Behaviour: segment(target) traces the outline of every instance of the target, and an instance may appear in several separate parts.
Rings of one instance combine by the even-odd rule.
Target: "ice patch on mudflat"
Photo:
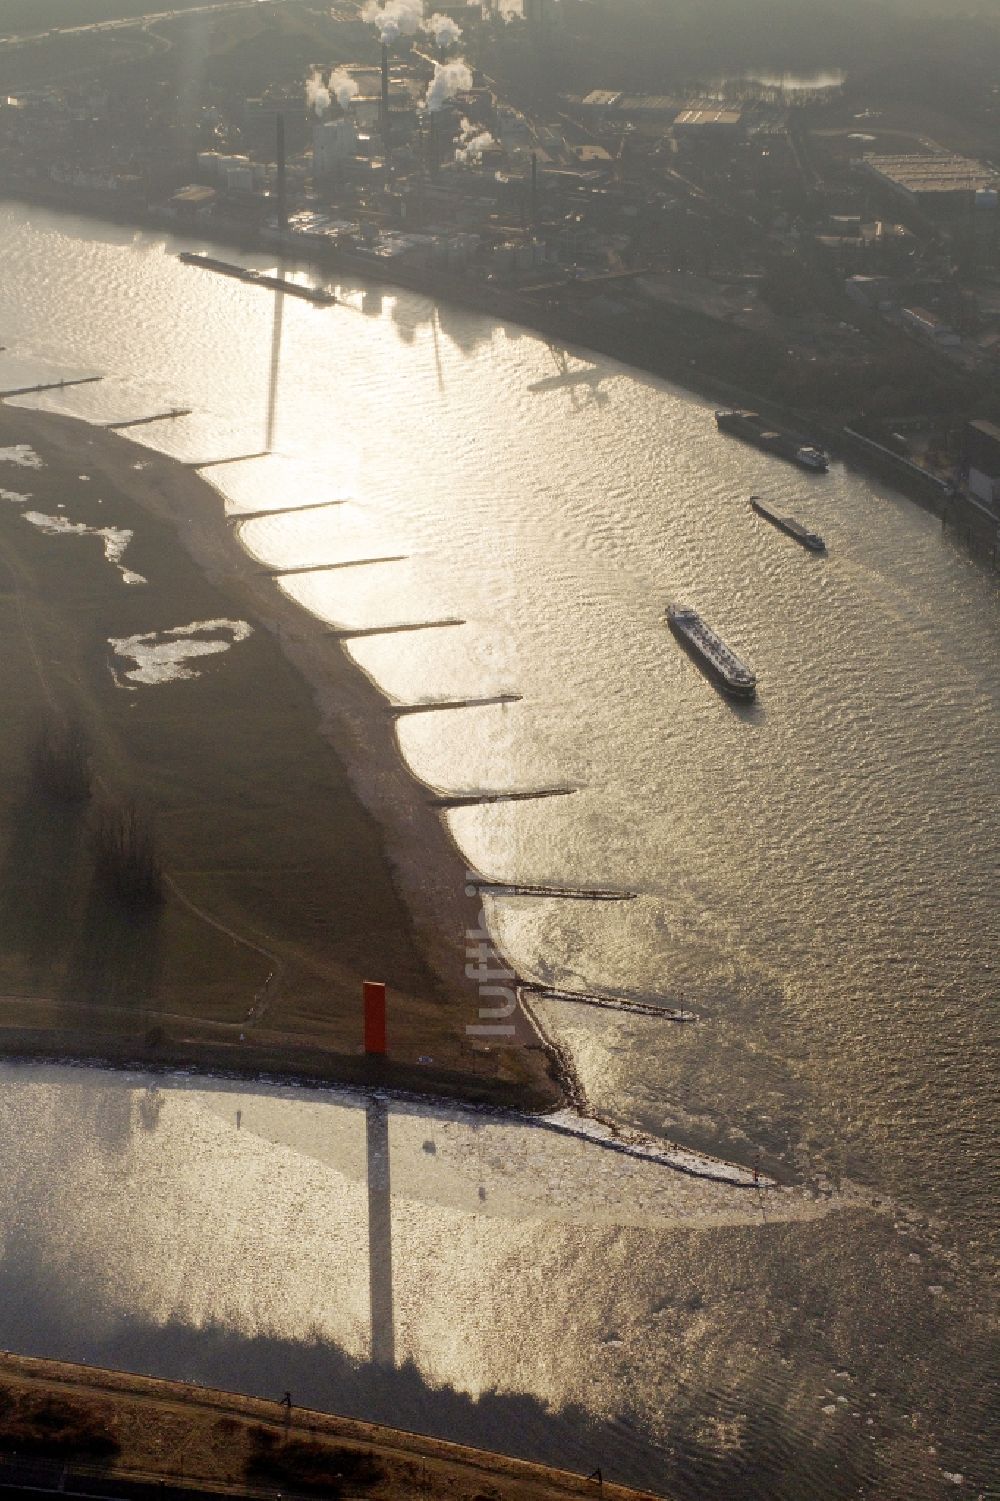
[[[6,448],[0,448],[0,462],[13,464],[26,468],[40,469],[44,466],[43,461],[29,445],[20,444]]]
[[[122,561],[125,552],[134,535],[130,529],[112,527],[94,528],[84,523],[75,523],[62,516],[55,517],[34,511],[23,512],[24,519],[46,534],[62,536],[73,535],[81,536],[86,535],[98,537],[103,542],[105,558],[119,570],[125,583],[130,585],[143,584],[147,582],[144,576],[124,566]]]
[[[252,629],[247,622],[224,619],[215,619],[119,639],[109,638],[109,643],[118,657],[132,660],[136,665],[120,674],[114,670],[116,681],[123,687],[123,678],[131,685],[151,685],[200,677],[200,672],[187,664],[192,659],[222,653],[252,635]]]

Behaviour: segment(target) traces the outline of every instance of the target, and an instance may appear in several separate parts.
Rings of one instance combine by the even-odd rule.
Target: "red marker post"
[[[386,983],[365,980],[363,984],[364,1012],[364,1048],[366,1054],[384,1056],[387,1050],[386,1003]]]

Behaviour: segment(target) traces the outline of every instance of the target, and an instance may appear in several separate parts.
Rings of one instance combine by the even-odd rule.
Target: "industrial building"
[[[284,121],[287,150],[294,153],[305,149],[307,142],[307,124],[301,93],[272,91],[259,98],[245,99],[242,124],[243,141],[248,151],[266,157],[272,155],[276,136],[276,122],[279,114]]]
[[[896,302],[895,286],[888,277],[862,274],[857,274],[845,279],[844,289],[847,296],[861,306],[873,311],[886,312],[892,310]]]
[[[536,32],[554,30],[562,20],[562,6],[555,0],[522,0],[522,13],[525,23]]]
[[[579,102],[584,111],[602,113],[612,109],[623,96],[621,91],[601,89],[594,89]]]
[[[194,223],[208,220],[215,205],[217,195],[213,188],[198,184],[190,184],[176,191],[163,208],[164,216],[188,223]]]
[[[961,342],[960,336],[936,313],[920,307],[904,307],[901,311],[901,317],[905,326],[941,347],[958,347]]]
[[[968,422],[965,432],[964,456],[968,469],[968,483],[971,493],[979,499],[993,505],[1000,503],[1000,426],[990,421],[978,420]]]
[[[614,108],[616,113],[637,120],[668,125],[676,118],[680,106],[676,100],[664,95],[632,94],[621,94]]]
[[[226,154],[212,151],[198,153],[197,163],[200,176],[228,192],[252,192],[267,185],[268,173],[263,164],[251,161],[249,157],[241,154]]]
[[[315,178],[320,179],[334,176],[341,172],[346,164],[358,152],[358,134],[351,119],[343,117],[334,120],[317,121],[313,130],[313,170]]]
[[[578,111],[597,123],[616,121],[627,119],[666,126],[673,122],[681,108],[680,102],[668,96],[643,94],[628,94],[615,90],[595,89],[581,99],[568,100]]]
[[[993,169],[973,159],[946,153],[919,155],[874,155],[864,157],[857,166],[889,189],[923,210],[961,211],[975,208],[996,208],[1000,177]]]
[[[451,20],[464,32],[472,23],[480,19],[481,12],[470,6],[467,0],[442,0],[424,0],[423,11],[425,17],[429,18],[434,15]]]
[[[741,131],[743,115],[739,108],[725,107],[713,102],[705,104],[695,102],[687,105],[677,114],[673,126],[675,134],[679,136],[714,138],[735,137]]]
[[[905,226],[878,221],[862,223],[860,216],[837,215],[830,218],[831,233],[815,235],[816,244],[834,257],[842,270],[860,269],[872,262],[875,257],[897,247],[903,247],[915,238]]]

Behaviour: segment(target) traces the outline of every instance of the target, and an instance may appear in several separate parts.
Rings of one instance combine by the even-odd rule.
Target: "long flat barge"
[[[816,552],[822,552],[826,550],[825,542],[819,534],[810,530],[795,518],[783,516],[772,510],[757,496],[751,496],[749,504],[752,510],[809,550]]]
[[[743,409],[723,409],[715,412],[715,419],[719,430],[742,439],[768,452],[789,460],[810,471],[825,472],[829,466],[829,456],[817,445],[802,441],[791,433],[776,428],[758,413]]]
[[[179,254],[179,260],[186,265],[195,265],[249,284],[289,294],[319,305],[328,306],[337,303],[337,297],[327,290],[286,280],[276,275],[260,272],[199,253],[186,251]]]
[[[686,606],[669,604],[665,613],[669,627],[701,667],[731,696],[742,699],[754,699],[756,692],[756,676],[704,621],[697,612]]]

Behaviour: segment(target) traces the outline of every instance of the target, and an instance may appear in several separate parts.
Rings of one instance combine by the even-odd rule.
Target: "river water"
[[[492,930],[520,973],[551,986],[652,997],[699,1012],[685,1028],[552,1002],[546,1013],[599,1107],[621,1122],[747,1161],[760,1146],[821,1192],[808,1215],[795,1194],[757,1212],[718,1209],[712,1184],[683,1217],[659,1205],[637,1217],[617,1156],[580,1143],[550,1168],[551,1195],[494,1181],[523,1160],[513,1145],[482,1165],[470,1123],[446,1122],[462,1192],[440,1189],[438,1152],[414,1148],[392,1180],[391,1228],[396,1341],[387,1359],[366,1323],[369,1262],[357,1206],[368,1113],[361,1104],[255,1093],[236,1103],[219,1091],[9,1069],[7,1098],[22,1101],[4,1140],[8,1241],[0,1341],[279,1394],[297,1378],[309,1399],[609,1474],[680,1496],[926,1496],[984,1489],[1000,1452],[988,1395],[994,1351],[988,1292],[996,1187],[995,1037],[1000,715],[997,586],[914,504],[840,464],[814,478],[717,434],[706,403],[659,380],[417,295],[344,283],[342,307],[320,309],[181,265],[163,238],[11,205],[0,212],[2,385],[99,370],[105,382],[32,401],[105,421],[187,406],[194,415],[132,434],[186,460],[273,453],[209,473],[233,510],[345,497],[344,506],[246,523],[243,541],[272,568],[402,553],[406,561],[288,578],[281,587],[323,619],[351,628],[456,616],[465,626],[354,642],[351,654],[388,696],[401,701],[517,692],[519,703],[400,720],[400,751],[417,776],[444,792],[573,785],[574,795],[446,814],[468,864],[497,880],[631,889],[638,899],[609,905],[497,896],[488,903]],[[758,705],[734,710],[699,674],[662,625],[668,598],[695,604],[758,672]],[[754,491],[822,531],[830,552],[814,558],[747,510]],[[112,1233],[122,1184],[143,1199],[142,1225]],[[79,1266],[89,1295],[67,1303],[65,1268]],[[390,1159],[414,1120],[389,1112]],[[234,1111],[265,1117],[249,1148]],[[253,1196],[280,1182],[282,1211]],[[25,1319],[24,1287],[46,1318]]]

